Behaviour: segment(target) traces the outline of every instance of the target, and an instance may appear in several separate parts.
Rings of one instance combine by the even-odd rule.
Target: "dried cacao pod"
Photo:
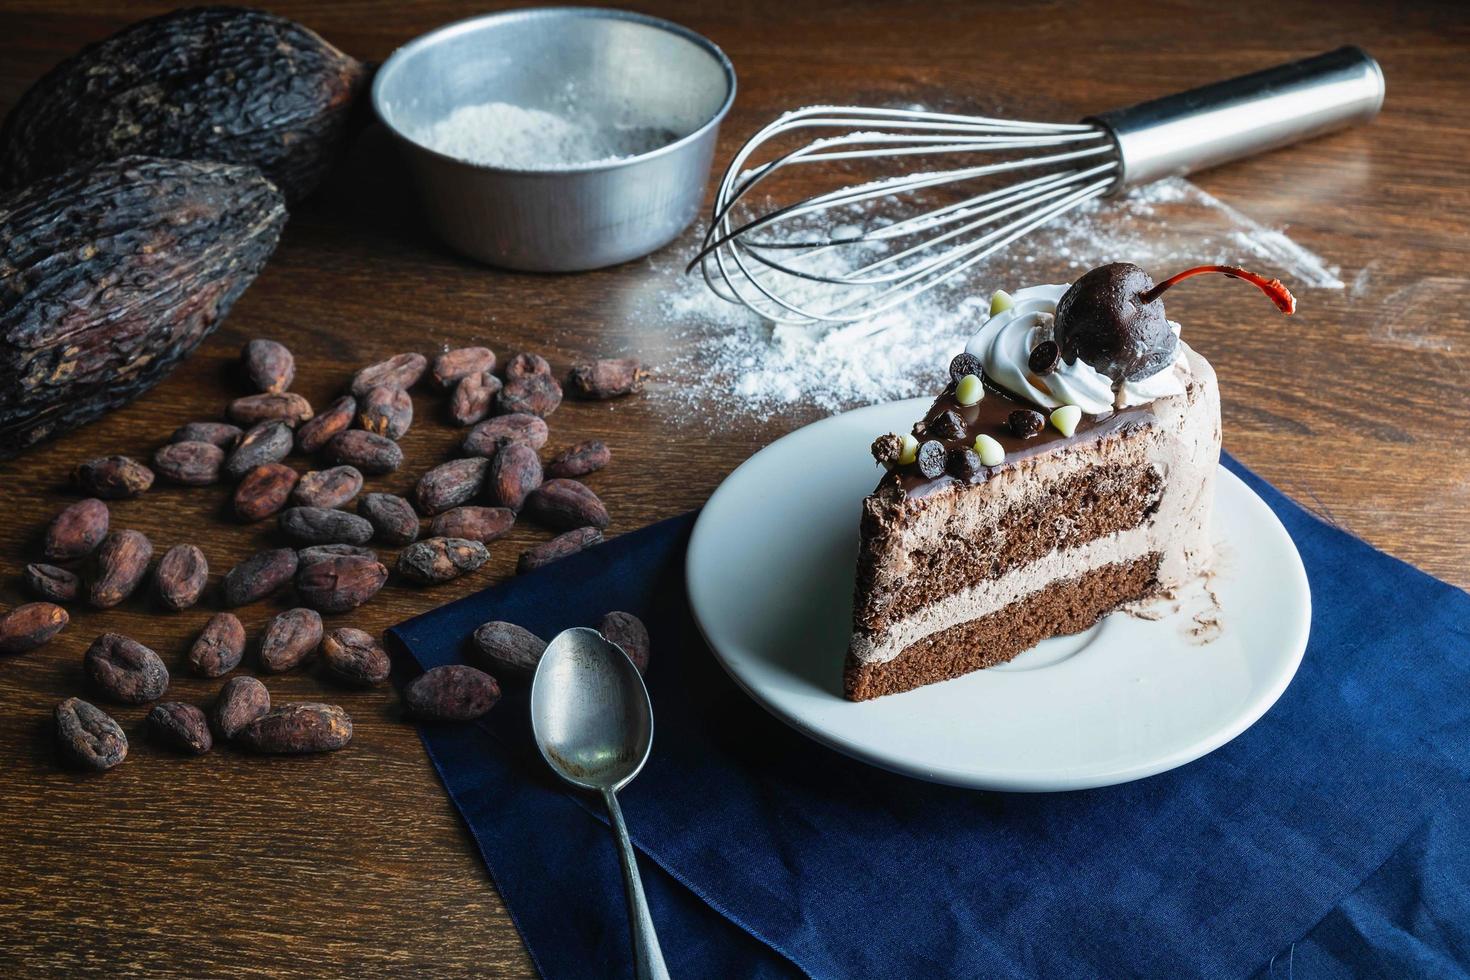
[[[590,526],[575,529],[561,534],[549,541],[538,544],[523,552],[519,557],[517,569],[518,574],[528,573],[553,562],[580,552],[603,542],[604,537],[600,529]]]
[[[207,585],[209,570],[206,557],[198,547],[190,544],[179,544],[170,548],[160,560],[155,571],[154,583],[158,600],[165,607],[175,612],[192,607],[197,603]]]
[[[52,603],[43,601],[24,604],[19,606],[0,617],[0,654],[11,654],[28,652],[46,644],[69,623],[69,616],[65,609]]]
[[[371,634],[355,628],[343,627],[329,631],[321,642],[322,658],[330,671],[339,679],[349,684],[366,687],[380,683],[388,678],[391,670],[391,662],[385,650]]]
[[[461,380],[493,371],[496,363],[496,356],[490,349],[482,346],[475,346],[444,351],[435,357],[432,371],[434,379],[441,387],[448,388],[453,386]]]
[[[148,715],[147,722],[151,733],[156,740],[177,751],[197,755],[207,753],[212,747],[213,741],[205,713],[195,706],[180,702],[165,702],[155,706]]]
[[[416,584],[425,585],[440,584],[477,570],[489,559],[488,551],[482,542],[455,538],[434,537],[409,545],[399,553],[396,568],[400,575]]]
[[[246,641],[246,634],[242,623],[233,613],[222,612],[214,615],[200,632],[188,652],[187,661],[194,673],[203,677],[219,677],[236,668],[243,658]]]
[[[222,7],[183,9],[136,23],[60,63],[24,93],[0,131],[0,183],[13,189],[64,169],[139,154],[257,166],[293,202],[306,196],[326,174],[343,139],[353,102],[366,86],[366,68],[298,23],[258,10]]]
[[[133,157],[41,180],[0,201],[0,455],[9,458],[34,443],[73,429],[135,398],[161,380],[215,328],[273,252],[287,214],[279,191],[252,169],[215,163]]]

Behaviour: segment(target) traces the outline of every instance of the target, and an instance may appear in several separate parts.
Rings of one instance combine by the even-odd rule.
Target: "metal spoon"
[[[669,976],[650,915],[634,855],[615,792],[630,783],[646,762],[651,748],[653,725],[651,704],[639,673],[622,649],[592,629],[574,627],[559,634],[548,645],[536,669],[531,690],[531,718],[534,736],[542,756],[560,777],[578,787],[602,793],[620,854],[631,927],[636,977],[640,980],[666,980]]]

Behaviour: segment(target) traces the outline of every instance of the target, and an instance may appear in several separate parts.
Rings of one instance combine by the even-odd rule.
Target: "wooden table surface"
[[[757,126],[786,107],[816,102],[946,99],[1019,113],[1074,117],[1348,43],[1363,43],[1382,61],[1389,84],[1387,106],[1375,124],[1196,177],[1199,186],[1339,266],[1346,288],[1303,290],[1298,317],[1240,316],[1247,303],[1266,304],[1222,282],[1176,290],[1168,308],[1220,373],[1227,449],[1293,496],[1378,546],[1462,587],[1470,585],[1470,115],[1470,20],[1464,5],[1173,0],[1111,3],[698,3],[644,4],[709,36],[726,49],[740,73],[740,96],[722,131],[721,161]],[[137,599],[109,612],[75,609],[71,627],[45,649],[0,662],[0,972],[8,975],[149,973],[199,976],[532,975],[532,966],[482,864],[390,691],[338,692],[311,671],[271,679],[276,700],[331,698],[357,720],[353,745],[334,756],[280,760],[223,751],[183,761],[140,737],[145,707],[116,711],[134,743],[127,763],[101,778],[58,769],[49,739],[52,705],[82,691],[81,654],[97,632],[116,629],[150,644],[175,665],[211,609],[164,616]],[[435,244],[402,195],[395,164],[369,130],[328,192],[294,213],[278,252],[224,325],[167,381],[122,411],[0,467],[0,602],[22,602],[19,576],[49,515],[70,498],[65,479],[76,462],[111,452],[145,458],[181,422],[217,416],[238,389],[230,370],[242,342],[256,335],[280,339],[296,350],[300,391],[321,406],[356,366],[403,350],[485,342],[499,351],[540,350],[561,370],[578,354],[639,352],[657,368],[663,342],[630,300],[661,282],[647,261],[574,277],[499,273],[457,259]],[[823,413],[801,404],[758,420],[732,413],[703,420],[672,411],[668,377],[642,398],[613,404],[568,404],[552,418],[556,443],[599,436],[614,449],[614,465],[592,479],[621,533],[698,506],[733,467],[762,445]],[[165,5],[100,0],[59,3],[0,3],[0,108],[71,51]],[[222,519],[227,490],[162,488],[114,506],[114,525],[143,529],[159,550],[183,540],[201,545],[217,574],[273,537],[269,525],[247,528]],[[416,33],[484,9],[481,3],[274,2],[355,56],[378,61]],[[395,586],[345,621],[375,631],[512,573],[516,554],[542,532],[518,528],[470,580],[424,592]],[[401,491],[452,450],[459,434],[437,421],[433,395],[417,394],[420,421],[403,442],[410,464],[374,487]],[[219,685],[177,672],[173,695],[203,704]],[[251,635],[277,608],[263,602],[242,611]]]

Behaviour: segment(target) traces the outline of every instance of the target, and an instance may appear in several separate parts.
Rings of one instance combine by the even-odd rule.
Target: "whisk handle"
[[[1377,62],[1358,46],[1347,46],[1329,52],[1092,117],[1108,129],[1117,146],[1120,162],[1118,181],[1112,192],[1171,176],[1187,174],[1372,119],[1381,107],[1385,90],[1384,76]]]

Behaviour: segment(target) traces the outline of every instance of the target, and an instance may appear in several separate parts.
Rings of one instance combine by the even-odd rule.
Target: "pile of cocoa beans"
[[[601,542],[611,517],[597,494],[578,479],[608,465],[610,449],[596,439],[568,446],[542,460],[550,432],[547,420],[562,403],[564,389],[544,357],[518,353],[497,370],[497,356],[486,346],[443,351],[431,361],[417,352],[400,354],[357,371],[341,395],[320,412],[296,391],[294,355],[281,343],[257,338],[243,347],[240,370],[253,392],[229,402],[221,419],[185,423],[144,463],[122,455],[88,460],[75,467],[74,481],[85,497],[59,511],[45,531],[39,561],[26,566],[22,579],[38,599],[0,616],[0,655],[41,648],[69,624],[65,603],[80,602],[105,610],[136,596],[173,613],[213,604],[181,666],[198,677],[227,678],[209,709],[162,699],[169,689],[169,669],[160,655],[133,637],[103,632],[87,649],[82,667],[94,694],[116,704],[154,704],[147,723],[151,736],[182,753],[203,754],[218,737],[247,750],[271,753],[323,752],[343,748],[352,738],[352,719],[338,706],[320,703],[272,705],[268,690],[255,676],[231,675],[246,660],[247,631],[232,609],[289,594],[294,601],[269,621],[253,644],[260,673],[280,673],[318,660],[332,681],[359,688],[380,685],[389,677],[391,660],[377,637],[348,625],[328,627],[321,617],[350,613],[394,580],[413,586],[439,585],[474,572],[488,560],[488,546],[524,517],[556,533],[554,537],[521,553],[517,571],[527,572]],[[233,483],[232,515],[246,525],[275,518],[282,542],[229,568],[211,593],[209,560],[198,546],[179,542],[158,555],[143,532],[113,526],[108,502],[148,494],[158,481],[186,487]],[[527,678],[547,644],[511,623],[486,623],[471,639],[484,670],[463,664],[437,668],[417,677],[403,692],[408,716],[416,720],[467,721],[483,716],[500,698],[500,677]],[[431,466],[420,478],[411,498],[369,490],[367,481],[405,466],[400,440],[415,420],[410,390],[427,379],[447,397],[446,416],[467,430],[459,457]],[[127,735],[106,712],[77,697],[56,707],[56,727],[62,759],[83,768],[110,769],[127,756]],[[568,373],[566,388],[577,398],[606,399],[641,392],[648,374],[635,358],[579,362]],[[610,613],[599,626],[643,671],[649,662],[647,630],[629,613]],[[293,454],[321,460],[303,473],[288,462]],[[376,546],[399,549],[393,559],[380,556]]]

